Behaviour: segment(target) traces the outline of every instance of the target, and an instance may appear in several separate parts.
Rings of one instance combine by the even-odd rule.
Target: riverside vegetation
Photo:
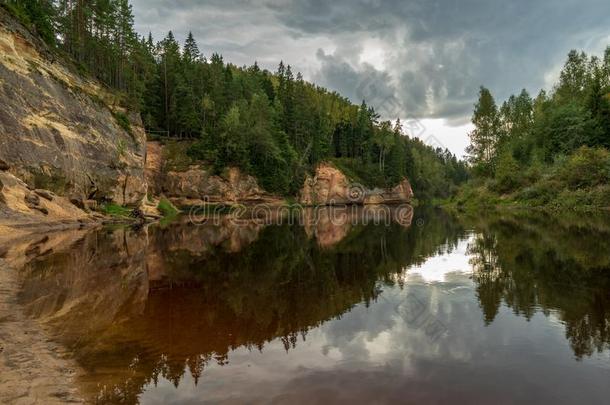
[[[560,81],[574,85],[531,100],[525,92],[499,107],[484,88],[475,112],[469,163],[403,135],[400,123],[383,122],[368,104],[354,105],[341,96],[306,82],[283,63],[275,72],[226,64],[219,55],[203,58],[191,36],[183,47],[170,35],[158,44],[135,34],[128,0],[0,0],[0,220],[0,403],[117,403],[228,402],[345,403],[446,402],[457,397],[468,403],[512,402],[605,402],[610,395],[608,357],[610,350],[610,219],[606,213],[539,212],[535,210],[453,212],[425,205],[385,207],[378,204],[412,201],[411,181],[418,199],[448,198],[462,206],[510,204],[590,208],[603,206],[608,178],[607,109],[608,54],[603,61],[572,53]],[[226,203],[279,203],[263,213],[256,208],[207,220]],[[216,203],[176,216],[175,201],[203,201]],[[348,191],[354,180],[368,188],[357,201]],[[139,219],[166,217],[163,221],[126,226],[135,213]],[[292,201],[317,207],[280,206]],[[344,203],[365,205],[325,206]]]
[[[518,95],[513,95],[498,108],[490,91],[482,86],[473,116],[474,131],[470,134],[471,142],[469,149],[473,178],[451,202],[460,206],[486,206],[510,204],[557,209],[593,209],[610,207],[610,71],[610,46],[601,58],[595,56],[589,57],[583,52],[571,51],[560,74],[559,81],[550,93],[542,90],[533,100],[525,89]]]
[[[191,33],[182,47],[171,32],[161,41],[139,36],[134,30],[133,14],[128,0],[62,2],[30,1],[3,1],[3,6],[44,39],[53,52],[74,62],[83,74],[90,74],[121,95],[123,105],[139,112],[148,133],[189,141],[183,147],[166,149],[180,151],[170,160],[183,162],[184,169],[199,163],[219,175],[228,167],[236,167],[253,176],[266,191],[283,196],[296,196],[305,177],[323,162],[330,162],[354,181],[369,187],[391,187],[408,177],[419,200],[448,199],[457,206],[490,206],[509,204],[537,207],[590,209],[610,206],[610,49],[601,58],[571,51],[556,86],[549,92],[541,91],[534,99],[524,90],[498,106],[489,90],[482,86],[473,116],[474,129],[468,151],[468,162],[460,161],[447,150],[429,147],[416,138],[405,136],[400,122],[381,121],[374,108],[365,103],[356,106],[340,95],[307,82],[282,62],[274,73],[257,65],[239,67],[225,62],[220,54],[204,57]],[[114,117],[128,133],[131,125],[122,112]]]

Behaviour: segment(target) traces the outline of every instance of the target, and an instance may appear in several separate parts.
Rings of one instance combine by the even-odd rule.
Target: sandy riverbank
[[[79,370],[75,362],[70,359],[70,355],[59,345],[50,340],[49,335],[38,321],[27,318],[18,302],[19,286],[19,269],[38,252],[44,252],[64,243],[68,243],[84,231],[73,230],[46,235],[38,233],[34,235],[24,236],[14,232],[9,235],[5,234],[6,228],[0,228],[5,240],[0,243],[0,318],[0,404],[50,404],[83,403],[74,384],[74,379]],[[8,243],[9,236],[13,237]]]

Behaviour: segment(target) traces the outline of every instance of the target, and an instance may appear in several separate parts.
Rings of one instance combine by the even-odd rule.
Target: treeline
[[[436,150],[404,135],[400,122],[381,121],[375,110],[364,102],[359,106],[338,94],[304,81],[300,73],[295,74],[289,65],[281,63],[275,72],[265,70],[256,65],[239,67],[225,62],[219,54],[213,54],[208,58],[201,53],[192,34],[180,46],[171,31],[162,41],[155,42],[151,35],[145,38],[134,32],[132,8],[127,0],[39,0],[5,1],[7,7],[41,35],[49,45],[69,55],[80,66],[111,87],[124,92],[127,96],[126,105],[138,107],[148,132],[179,138],[193,138],[193,145],[189,150],[189,157],[212,164],[218,173],[228,166],[237,166],[257,177],[263,187],[272,192],[294,195],[302,185],[306,172],[311,172],[317,163],[329,160],[348,172],[353,179],[369,186],[392,186],[406,176],[410,179],[419,198],[445,197],[467,178],[466,165],[446,150]]]
[[[89,73],[108,86],[125,92],[129,98],[126,104],[131,104],[135,101],[140,103],[145,90],[145,83],[154,64],[150,57],[148,45],[144,39],[139,37],[133,28],[134,21],[131,6],[127,0],[0,0],[1,4],[27,26],[37,33],[50,47],[56,49],[72,59],[81,70]]]
[[[474,130],[470,135],[471,144],[468,150],[474,173],[487,190],[499,194],[534,205],[579,206],[610,206],[609,187],[610,175],[610,52],[610,46],[601,58],[594,56],[589,57],[583,52],[571,51],[560,74],[559,81],[550,92],[542,91],[533,99],[524,89],[520,94],[512,96],[498,107],[490,91],[482,86],[473,116]]]

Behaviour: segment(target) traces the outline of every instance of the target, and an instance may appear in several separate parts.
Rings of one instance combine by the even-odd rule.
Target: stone
[[[39,196],[49,201],[53,201],[55,194],[47,190],[39,189],[35,189],[34,192]]]
[[[37,206],[40,204],[40,199],[38,195],[34,193],[30,192],[31,193],[26,194],[24,198],[25,201],[28,205]]]
[[[85,206],[83,200],[80,198],[70,198],[70,202],[77,207],[81,209],[85,209]]]
[[[48,215],[49,213],[49,212],[46,208],[42,207],[38,207],[37,206],[33,207],[29,207],[36,210],[44,214],[44,215]]]
[[[413,197],[413,193],[408,179],[403,179],[399,184],[392,188],[388,189],[380,189],[382,188],[369,189],[359,184],[351,182],[341,171],[329,163],[322,163],[317,168],[314,176],[308,176],[305,181],[299,197],[299,202],[304,205],[369,205],[409,203]]]
[[[98,206],[98,204],[96,200],[86,200],[84,201],[83,202],[83,206],[86,211],[89,210],[96,210]]]
[[[2,104],[0,111],[0,173],[10,168],[11,172],[31,183],[36,179],[36,184],[47,184],[43,188],[53,191],[59,196],[87,195],[92,183],[98,190],[95,198],[106,198],[122,205],[130,204],[137,205],[146,194],[147,189],[144,177],[144,163],[146,136],[139,114],[116,107],[116,94],[111,90],[91,80],[82,77],[59,58],[53,62],[38,39],[27,30],[18,26],[4,10],[0,10],[0,54],[7,57],[0,58],[0,97]],[[115,115],[119,112],[126,115],[132,130],[128,134],[117,122]],[[120,165],[114,168],[109,167],[109,162],[116,161],[119,148],[121,152]],[[37,66],[36,73],[29,69],[33,65]],[[38,71],[62,73],[39,74]],[[15,96],[15,89],[19,89],[19,97]]]
[[[205,168],[198,166],[194,166],[183,172],[172,171],[163,176],[163,186],[164,194],[172,201],[179,199],[190,200],[199,200],[217,203],[235,204],[240,203],[246,204],[261,203],[275,203],[280,199],[268,193],[258,185],[257,180],[253,177],[243,173],[237,168],[229,168],[224,176],[213,175]]]

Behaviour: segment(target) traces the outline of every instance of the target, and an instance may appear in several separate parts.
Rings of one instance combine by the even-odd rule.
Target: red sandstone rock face
[[[206,200],[212,203],[260,203],[272,201],[276,199],[267,193],[259,187],[256,179],[251,176],[243,174],[236,168],[229,168],[224,176],[211,175],[208,169],[198,166],[191,166],[188,170],[183,172],[171,171],[166,174],[164,184],[162,188],[163,194],[173,199],[196,200]]]
[[[222,176],[213,175],[209,169],[200,165],[193,165],[182,171],[165,170],[164,151],[165,147],[157,142],[148,142],[146,164],[146,179],[150,189],[155,194],[162,194],[169,198],[177,205],[194,205],[202,202],[234,204],[281,203],[282,199],[268,193],[260,187],[254,177],[244,174],[237,168],[228,168]],[[411,186],[407,178],[391,189],[367,189],[360,185],[352,183],[341,171],[329,164],[323,163],[317,168],[315,176],[306,179],[299,196],[299,202],[304,205],[383,204],[397,204],[410,202],[413,196]]]
[[[349,191],[350,183],[346,176],[339,170],[330,164],[322,163],[317,169],[314,177],[308,177],[305,182],[300,194],[300,203],[306,205],[325,205],[346,204],[352,202],[353,197],[349,195]]]
[[[146,178],[150,188],[156,194],[163,194],[179,206],[199,204],[203,202],[232,204],[281,203],[282,199],[268,193],[259,186],[255,178],[242,172],[237,168],[228,168],[221,176],[213,175],[209,169],[201,165],[192,165],[187,170],[181,171],[171,170],[165,171],[164,146],[156,142],[148,142],[146,169]]]
[[[359,184],[352,183],[340,170],[328,163],[323,163],[318,166],[314,177],[308,177],[305,182],[300,194],[299,202],[304,205],[331,205],[354,204],[364,205],[369,204],[390,204],[409,203],[413,197],[413,192],[409,182],[406,178],[396,186],[390,189],[368,189]]]

